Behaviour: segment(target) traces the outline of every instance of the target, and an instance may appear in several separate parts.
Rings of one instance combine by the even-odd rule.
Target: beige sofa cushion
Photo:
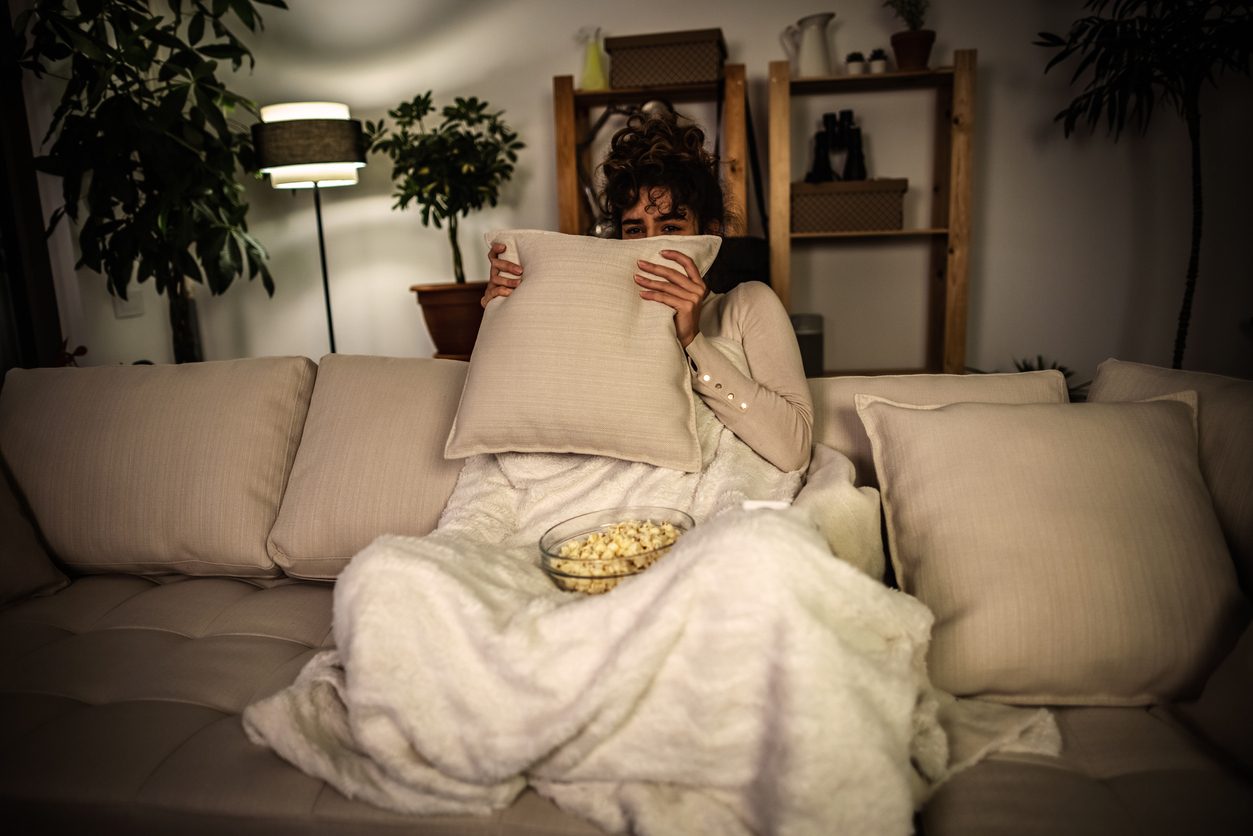
[[[54,592],[68,584],[68,579],[53,563],[40,543],[36,532],[20,507],[20,502],[14,494],[6,477],[0,472],[0,607],[29,596]]]
[[[871,439],[880,480],[892,558],[901,586],[936,613],[928,667],[935,685],[956,695],[1027,704],[1136,705],[1172,698],[1203,681],[1239,626],[1241,594],[1197,461],[1194,392],[1144,403],[909,406],[859,394],[857,405]]]
[[[521,264],[525,272],[520,286],[508,297],[498,297],[488,304],[472,357],[465,388],[445,453],[452,458],[503,451],[577,453],[608,456],[691,472],[700,470],[701,456],[696,434],[694,402],[686,355],[675,334],[674,310],[659,302],[641,299],[634,277],[640,260],[676,267],[659,255],[662,250],[678,250],[690,256],[703,274],[717,253],[721,239],[708,235],[615,240],[524,230],[489,233],[487,243],[506,245],[502,258]]]
[[[1089,392],[1089,402],[1112,402],[1141,400],[1181,390],[1195,390],[1198,395],[1198,416],[1200,443],[1200,466],[1233,557],[1246,595],[1253,596],[1253,382],[1211,374],[1168,369],[1110,359],[1101,364]]]
[[[1022,836],[1026,834],[1080,836],[1247,836],[1253,816],[1253,789],[1208,756],[1197,743],[1162,716],[1160,708],[1066,708],[1054,712],[1063,737],[1062,757],[998,754],[953,777],[930,799],[921,816],[926,836]]]
[[[0,400],[0,449],[53,555],[84,572],[179,573],[194,575],[274,576],[280,573],[266,551],[266,539],[276,517],[303,425],[317,367],[304,357],[275,357],[178,365],[10,370]]]
[[[1068,395],[1063,375],[1056,369],[1023,373],[975,375],[924,374],[811,378],[809,384],[814,405],[813,439],[848,456],[856,467],[856,486],[878,487],[870,441],[856,410],[854,399],[857,394],[873,395],[908,404],[944,404],[965,401],[996,403],[1068,403]]]
[[[301,446],[297,454],[287,492],[269,540],[269,555],[291,576],[306,578],[335,578],[353,555],[381,534],[424,535],[433,530],[460,472],[462,460],[445,460],[443,450],[465,378],[468,363],[447,360],[328,355],[321,360]]]

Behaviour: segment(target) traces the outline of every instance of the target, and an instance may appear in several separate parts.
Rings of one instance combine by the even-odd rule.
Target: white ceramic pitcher
[[[786,53],[796,66],[798,77],[831,76],[831,68],[827,38],[827,25],[835,16],[834,12],[812,14],[799,20],[796,25],[789,25],[783,31],[780,37]]]

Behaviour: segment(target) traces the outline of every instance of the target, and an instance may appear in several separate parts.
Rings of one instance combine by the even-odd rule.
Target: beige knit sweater
[[[770,287],[759,282],[746,282],[723,294],[714,294],[706,298],[700,317],[700,332],[686,349],[690,362],[693,388],[724,424],[761,456],[785,472],[802,468],[809,462],[812,439],[813,408],[799,349],[788,314]],[[712,337],[724,337],[742,344],[751,374],[747,377],[706,340]]]

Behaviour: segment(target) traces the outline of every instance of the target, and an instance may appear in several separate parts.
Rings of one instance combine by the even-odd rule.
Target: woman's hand
[[[481,300],[481,305],[485,308],[490,300],[497,296],[508,297],[521,282],[522,266],[498,257],[507,249],[504,244],[496,243],[489,249],[489,258],[491,269],[488,285]]]
[[[699,322],[702,304],[708,291],[698,269],[690,257],[677,251],[661,250],[660,255],[681,265],[683,271],[641,260],[637,262],[641,270],[667,280],[660,281],[635,274],[635,282],[645,289],[640,291],[641,298],[661,302],[673,308],[677,334],[682,345],[685,349],[699,332]]]

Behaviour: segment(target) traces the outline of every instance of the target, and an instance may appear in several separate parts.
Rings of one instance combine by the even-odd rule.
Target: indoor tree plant
[[[21,66],[40,76],[61,74],[61,62],[68,59],[66,86],[43,143],[53,140],[46,155],[35,158],[36,168],[61,177],[64,204],[51,215],[49,230],[65,215],[77,223],[82,202],[87,210],[78,235],[81,256],[78,264],[105,275],[108,291],[125,299],[131,277],[142,283],[151,277],[168,300],[176,363],[200,360],[186,280],[207,283],[211,293],[223,293],[237,275],[259,276],[271,296],[274,284],[263,261],[269,256],[246,228],[247,205],[236,171],[256,172],[249,129],[228,119],[237,106],[255,114],[255,104],[227,89],[217,77],[219,59],[237,68],[252,54],[225,25],[230,14],[252,31],[262,23],[254,3],[287,8],[282,0],[167,0],[160,15],[147,0],[82,0],[69,6],[62,0],[40,0],[14,20]]]
[[[890,38],[898,70],[905,71],[924,71],[928,68],[930,53],[935,40],[935,32],[925,28],[925,19],[929,6],[929,0],[885,0],[883,6],[892,9],[907,27],[905,31],[894,33]]]
[[[1092,73],[1083,93],[1057,115],[1067,138],[1081,119],[1094,129],[1104,119],[1116,142],[1128,121],[1145,132],[1157,102],[1167,101],[1186,122],[1191,146],[1192,209],[1190,253],[1172,360],[1173,368],[1181,368],[1199,264],[1202,218],[1201,125],[1200,94],[1203,84],[1227,70],[1250,74],[1250,56],[1253,49],[1253,5],[1245,0],[1088,0],[1084,7],[1094,13],[1075,22],[1066,38],[1042,32],[1036,45],[1060,50],[1047,64],[1045,72],[1076,54],[1082,57],[1070,82],[1078,81],[1089,69]]]
[[[421,206],[423,226],[447,224],[455,283],[414,286],[439,355],[467,356],[472,348],[482,316],[480,300],[487,282],[467,283],[458,238],[458,219],[487,205],[496,206],[501,184],[511,179],[518,152],[524,145],[502,119],[503,111],[489,112],[487,102],[459,97],[441,110],[442,121],[428,129],[423,119],[435,110],[430,90],[387,112],[396,122],[396,128],[390,131],[383,121],[366,123],[365,139],[367,150],[385,153],[393,162],[392,180],[396,188],[394,208],[405,209],[412,201]]]

